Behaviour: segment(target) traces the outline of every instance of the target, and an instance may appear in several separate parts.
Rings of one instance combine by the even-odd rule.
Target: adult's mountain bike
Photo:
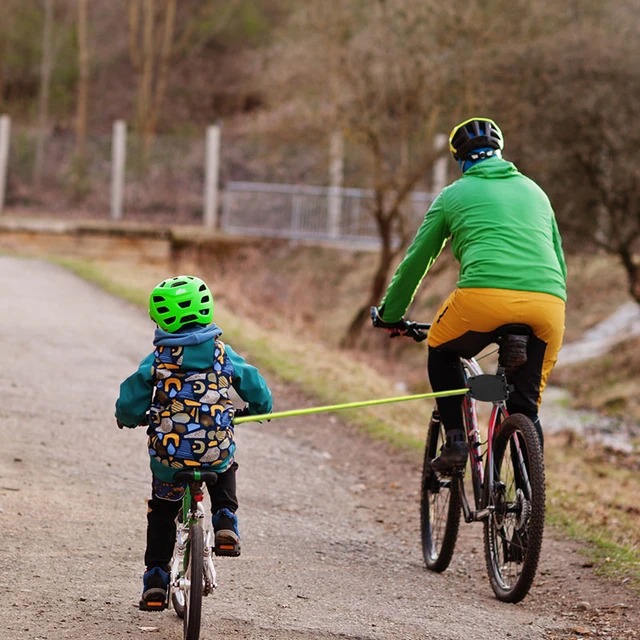
[[[542,543],[545,515],[545,481],[542,444],[531,419],[522,414],[508,414],[506,404],[509,388],[505,374],[520,367],[526,358],[526,345],[532,329],[524,325],[505,325],[495,331],[494,337],[499,353],[498,378],[504,381],[504,394],[495,397],[495,376],[485,376],[476,359],[461,359],[470,391],[463,399],[464,422],[469,452],[468,461],[472,498],[467,497],[465,478],[466,466],[445,475],[433,469],[431,464],[444,443],[446,434],[437,410],[433,411],[426,439],[421,484],[420,518],[423,558],[428,569],[438,572],[446,571],[452,559],[462,516],[467,523],[480,522],[484,523],[484,549],[487,569],[493,591],[500,601],[516,603],[523,599],[530,590],[536,574]],[[481,434],[476,411],[476,401],[494,395],[486,434]],[[406,321],[406,329],[395,334],[410,337],[417,341],[424,340],[431,325]],[[491,394],[483,393],[486,382],[492,387]]]

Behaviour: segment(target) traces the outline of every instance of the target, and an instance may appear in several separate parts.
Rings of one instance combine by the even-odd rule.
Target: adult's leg
[[[519,306],[525,322],[533,329],[534,334],[529,341],[527,351],[527,362],[513,373],[510,382],[516,387],[507,402],[507,408],[510,413],[522,413],[532,420],[540,438],[541,445],[544,446],[543,432],[538,413],[544,390],[551,372],[556,362],[563,338],[564,332],[565,306],[563,300],[549,294],[529,293],[526,299]]]
[[[507,409],[510,414],[522,413],[531,419],[538,433],[542,447],[544,448],[544,437],[538,411],[541,394],[540,390],[547,343],[534,335],[529,338],[527,353],[527,362],[510,375],[508,377],[508,382],[514,386],[514,390],[510,395],[507,401]]]
[[[430,382],[434,392],[464,388],[465,384],[464,371],[458,353],[446,350],[445,344],[443,348],[429,347],[428,362],[428,370]],[[454,432],[463,434],[464,428],[462,409],[462,396],[451,396],[436,399],[436,403],[441,420],[447,433]]]

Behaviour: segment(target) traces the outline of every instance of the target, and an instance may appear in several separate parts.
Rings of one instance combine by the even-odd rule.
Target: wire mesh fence
[[[379,237],[373,213],[374,195],[371,190],[348,188],[315,187],[302,185],[242,182],[228,182],[224,189],[221,226],[226,233],[281,238],[304,241],[321,241],[365,248],[378,248]],[[404,211],[409,227],[417,229],[434,196],[427,192],[413,192],[405,204]]]

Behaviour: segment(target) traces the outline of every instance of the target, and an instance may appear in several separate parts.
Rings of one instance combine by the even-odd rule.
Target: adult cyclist
[[[503,134],[493,120],[476,117],[462,122],[453,129],[449,139],[450,151],[462,170],[462,177],[444,189],[433,202],[404,259],[396,270],[380,306],[375,325],[400,334],[405,328],[403,317],[427,271],[439,255],[447,240],[451,239],[453,255],[460,263],[458,286],[438,310],[428,337],[428,372],[433,391],[465,387],[461,358],[472,358],[494,340],[499,327],[511,323],[528,325],[533,333],[528,342],[526,363],[509,376],[515,387],[507,402],[507,411],[522,413],[531,418],[543,441],[538,413],[542,394],[563,341],[566,293],[566,269],[558,227],[549,198],[537,184],[519,172],[514,164],[502,158]],[[465,464],[467,459],[461,396],[437,399],[437,407],[446,432],[446,440],[439,455],[432,463],[435,470],[446,473]]]

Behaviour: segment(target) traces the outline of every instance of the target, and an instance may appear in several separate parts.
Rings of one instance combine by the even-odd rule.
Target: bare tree
[[[176,18],[177,0],[160,0],[160,9],[156,0],[129,0],[129,47],[130,57],[138,79],[136,110],[136,127],[143,137],[144,158],[148,156],[152,140],[157,128],[159,116],[166,92],[167,79],[174,42],[174,35]]]
[[[34,165],[34,183],[37,189],[41,186],[42,170],[44,156],[44,147],[47,135],[50,85],[53,62],[53,47],[52,36],[54,16],[53,11],[54,0],[44,0],[44,19],[42,37],[42,51],[40,73],[40,86],[38,106],[38,123],[35,160]]]
[[[406,247],[417,225],[409,212],[408,199],[418,184],[425,185],[435,161],[443,151],[434,149],[433,139],[439,127],[444,95],[448,42],[433,27],[433,23],[450,17],[447,7],[436,1],[396,0],[389,2],[316,2],[305,4],[288,30],[302,34],[296,47],[289,41],[274,53],[277,74],[288,79],[294,92],[306,92],[307,112],[324,126],[324,131],[343,130],[348,143],[361,149],[364,154],[367,174],[374,193],[371,214],[375,221],[381,245],[377,266],[368,291],[357,310],[342,341],[344,347],[355,346],[371,305],[379,303],[398,254]],[[305,86],[301,80],[305,75],[314,84]],[[276,85],[279,93],[283,90],[281,82]]]
[[[640,143],[639,117],[640,71],[632,62],[640,55],[636,22],[621,11],[600,15],[598,21],[583,22],[580,30],[566,31],[524,48],[518,58],[513,58],[505,70],[505,83],[514,78],[520,78],[518,100],[512,100],[511,113],[518,120],[522,162],[532,175],[540,175],[550,193],[568,241],[583,250],[589,246],[601,249],[617,257],[627,272],[630,294],[640,303],[640,166],[635,160]]]

